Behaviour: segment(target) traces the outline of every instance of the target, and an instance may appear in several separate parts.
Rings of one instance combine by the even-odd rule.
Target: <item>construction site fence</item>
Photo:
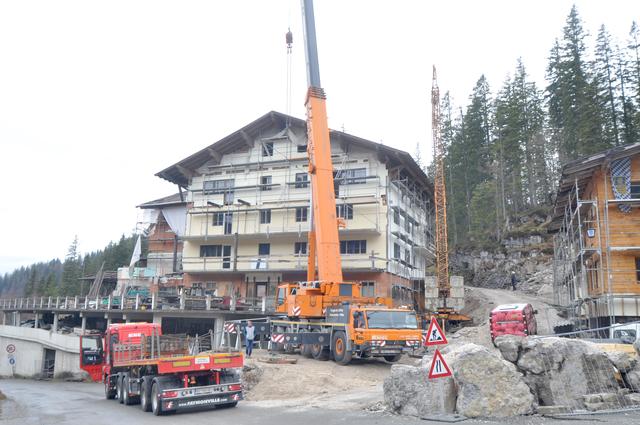
[[[144,296],[139,294],[135,296],[126,296],[116,297],[112,296],[91,298],[87,297],[37,297],[0,299],[0,309],[10,311],[15,310],[110,310],[114,309],[127,310],[210,310],[260,312],[273,312],[275,308],[275,300],[271,297],[264,296],[260,297],[244,297],[238,298],[232,297],[196,296],[179,295],[171,296],[159,296],[155,294]]]
[[[543,406],[545,400],[554,400],[554,415],[563,415],[574,416],[599,413],[612,413],[630,410],[640,410],[640,360],[634,350],[633,343],[638,337],[640,321],[542,336],[532,336],[531,339],[549,342],[549,346],[536,350],[540,357],[535,359],[537,369],[535,375],[525,372],[525,379],[531,379],[536,385],[540,398],[539,402]],[[578,340],[594,343],[593,350],[586,348],[581,344],[571,344],[569,340]],[[567,344],[558,344],[557,341],[551,342],[548,338],[567,338]],[[615,330],[626,330],[626,334]],[[628,331],[635,326],[635,332]]]

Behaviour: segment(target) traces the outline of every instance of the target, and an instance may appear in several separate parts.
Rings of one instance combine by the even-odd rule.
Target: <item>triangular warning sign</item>
[[[445,335],[437,321],[435,317],[432,317],[430,325],[428,329],[427,335],[427,339],[425,344],[426,346],[443,345],[448,343]]]
[[[438,349],[436,349],[433,357],[429,373],[429,379],[439,378],[451,376],[452,373]]]

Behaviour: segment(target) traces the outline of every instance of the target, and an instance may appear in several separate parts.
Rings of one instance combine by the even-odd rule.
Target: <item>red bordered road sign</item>
[[[430,325],[427,332],[427,339],[425,344],[426,346],[443,345],[448,343],[445,335],[442,329],[438,323],[435,317],[432,317]]]
[[[6,347],[6,348],[7,353],[11,353],[10,354],[15,352],[16,348],[14,344],[8,344]]]
[[[452,373],[438,349],[436,349],[433,357],[429,373],[429,379],[439,378],[451,376]]]

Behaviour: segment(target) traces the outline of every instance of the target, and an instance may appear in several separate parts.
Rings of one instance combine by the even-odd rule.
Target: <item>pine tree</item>
[[[81,276],[81,258],[78,252],[78,238],[76,236],[69,248],[63,264],[63,269],[61,287],[61,295],[74,296],[79,294],[79,279]]]
[[[587,65],[585,39],[587,35],[583,29],[581,20],[578,15],[577,9],[574,4],[567,19],[563,32],[563,38],[560,43],[556,42],[550,56],[547,76],[549,83],[547,89],[550,120],[558,146],[561,161],[565,162],[576,157],[589,154],[603,150],[610,146],[602,138],[602,130],[601,118],[596,101],[596,89],[591,77],[591,72]]]
[[[36,295],[37,291],[37,275],[36,277],[37,270],[35,264],[30,267],[30,275],[28,280],[24,288],[24,297],[30,297]]]
[[[595,55],[595,59],[593,63],[594,79],[594,84],[596,92],[596,99],[597,107],[600,113],[602,124],[602,137],[605,144],[611,146],[620,146],[619,121],[619,116],[622,108],[618,105],[619,97],[616,87],[618,83],[615,67],[615,56],[611,44],[611,38],[604,25],[602,25],[599,30],[596,42]]]

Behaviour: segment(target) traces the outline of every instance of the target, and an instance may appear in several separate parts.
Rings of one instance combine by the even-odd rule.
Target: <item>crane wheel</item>
[[[387,362],[392,363],[399,361],[402,355],[403,354],[397,354],[395,355],[390,355],[384,356],[384,358]]]
[[[330,352],[329,347],[325,346],[322,344],[311,344],[311,355],[314,359],[322,361],[327,361],[330,357]],[[318,329],[313,332],[320,332]]]
[[[352,354],[347,348],[347,342],[345,332],[339,331],[334,334],[332,348],[333,346],[333,357],[335,362],[342,365],[346,365],[350,362],[352,358]]]
[[[310,358],[312,357],[312,346],[309,344],[302,344],[301,346],[300,353],[303,357]]]

